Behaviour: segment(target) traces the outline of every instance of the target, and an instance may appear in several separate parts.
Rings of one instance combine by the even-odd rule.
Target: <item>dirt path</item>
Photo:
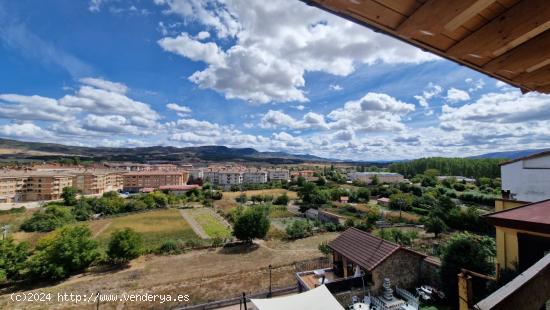
[[[98,237],[98,236],[110,226],[112,222],[109,222],[105,225],[94,234],[93,237],[94,238]]]
[[[230,223],[223,217],[219,214],[213,210],[212,209],[208,209],[211,214],[223,225],[230,229],[232,229],[232,227]]]
[[[199,224],[197,223],[190,213],[191,210],[194,210],[192,209],[180,209],[179,211],[184,220],[188,223],[193,230],[200,238],[205,239],[210,239],[209,237]]]

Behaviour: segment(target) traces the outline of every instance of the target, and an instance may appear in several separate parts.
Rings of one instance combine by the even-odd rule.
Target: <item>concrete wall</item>
[[[547,156],[515,162],[501,166],[502,190],[507,191],[509,190],[513,199],[531,202],[542,201],[540,200],[550,199],[550,155]]]

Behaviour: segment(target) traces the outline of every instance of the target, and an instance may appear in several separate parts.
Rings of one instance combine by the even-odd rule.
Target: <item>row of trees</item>
[[[107,263],[122,264],[142,254],[143,242],[141,236],[131,229],[116,230],[111,236],[105,256],[101,252],[98,242],[92,239],[91,231],[85,225],[70,225],[61,228],[40,239],[35,249],[31,251],[29,245],[25,242],[17,244],[14,240],[10,238],[0,241],[0,281],[24,279],[48,279],[57,280],[65,278],[73,274],[81,272],[94,263]]]
[[[405,161],[393,163],[389,166],[390,171],[399,173],[409,178],[413,177],[424,172],[429,169],[436,169],[443,175],[452,175],[479,178],[483,177],[494,178],[500,177],[500,169],[499,165],[504,159],[494,159],[490,158],[484,159],[454,158],[433,157],[431,158],[423,158],[409,161]]]

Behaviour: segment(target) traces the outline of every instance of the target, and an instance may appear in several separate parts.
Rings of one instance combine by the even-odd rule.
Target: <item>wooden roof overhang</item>
[[[425,50],[481,72],[519,88],[524,92],[535,91],[550,94],[550,0],[300,0],[306,3],[370,28],[378,32],[382,32]]]

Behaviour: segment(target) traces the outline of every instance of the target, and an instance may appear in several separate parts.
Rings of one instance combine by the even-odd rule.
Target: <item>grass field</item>
[[[213,215],[211,210],[203,208],[199,208],[191,210],[191,215],[196,221],[203,229],[209,237],[214,238],[226,238],[231,237],[231,230],[220,222],[217,218]]]
[[[127,227],[133,229],[141,234],[146,249],[156,249],[163,241],[170,240],[183,240],[198,239],[198,237],[176,209],[167,209],[163,210],[158,210],[129,215],[90,222],[92,232],[99,233],[97,239],[104,248],[106,246],[110,238],[111,233],[118,229],[122,229]]]

